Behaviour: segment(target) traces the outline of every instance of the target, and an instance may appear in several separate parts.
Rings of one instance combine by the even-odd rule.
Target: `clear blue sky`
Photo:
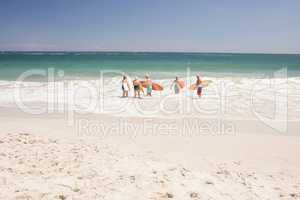
[[[0,50],[26,50],[30,51],[41,50],[111,50],[134,51],[189,51],[212,52],[259,52],[282,53],[300,53],[300,0],[295,0],[0,0]]]

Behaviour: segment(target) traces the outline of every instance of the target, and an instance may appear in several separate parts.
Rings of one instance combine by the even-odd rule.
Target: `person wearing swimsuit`
[[[128,97],[128,92],[130,91],[130,87],[126,76],[123,76],[122,83],[122,90],[123,92],[122,97]]]
[[[146,75],[145,78],[146,79],[145,82],[147,86],[146,89],[147,87],[147,96],[152,96],[152,81],[148,75]]]
[[[141,98],[140,95],[141,88],[140,90],[141,86],[141,84],[137,77],[135,77],[134,81],[133,79],[134,94],[135,99],[136,97]]]
[[[180,93],[179,78],[176,76],[175,80],[173,81],[170,88],[172,88],[170,89],[174,88],[174,92],[175,94],[179,94]]]
[[[203,85],[202,87],[202,81],[199,75],[196,76],[197,78],[196,84],[197,88],[197,94],[200,99],[202,95],[202,89]]]

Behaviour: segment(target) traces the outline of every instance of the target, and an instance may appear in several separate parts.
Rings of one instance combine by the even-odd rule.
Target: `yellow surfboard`
[[[204,87],[208,87],[211,82],[212,84],[212,81],[210,80],[203,80],[202,83],[203,88]],[[191,90],[196,90],[197,86],[196,84],[192,84],[189,88]]]

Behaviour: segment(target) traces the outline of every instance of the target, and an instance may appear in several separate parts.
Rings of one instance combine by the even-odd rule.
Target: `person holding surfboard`
[[[129,84],[126,76],[123,76],[122,83],[122,89],[123,93],[122,97],[128,97],[128,93],[130,90],[130,85]]]
[[[134,80],[133,79],[134,94],[135,99],[136,97],[141,98],[141,96],[140,95],[142,86],[140,82],[136,76]]]
[[[198,97],[201,98],[202,94],[202,92],[203,88],[207,87],[214,81],[210,80],[204,80],[200,78],[200,75],[195,76],[197,77],[196,83],[193,84],[188,88],[192,91],[196,90],[197,92]]]
[[[170,88],[172,88],[170,89],[174,88],[174,92],[175,94],[179,94],[181,89],[185,86],[183,84],[184,82],[183,81],[179,81],[179,78],[176,76],[174,81],[172,83]]]
[[[145,76],[145,81],[147,92],[147,96],[152,96],[152,81],[148,75]]]
[[[202,81],[199,74],[198,76],[197,74],[196,79],[197,77],[196,84],[195,83],[197,90],[197,94],[200,99],[202,95],[202,87],[203,89]]]

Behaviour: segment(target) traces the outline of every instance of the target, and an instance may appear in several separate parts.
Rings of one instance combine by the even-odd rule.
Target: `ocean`
[[[225,118],[250,119],[261,117],[283,116],[288,115],[288,120],[298,120],[300,115],[300,55],[211,53],[173,53],[119,52],[1,52],[0,56],[0,107],[19,107],[25,112],[63,112],[67,110],[74,110],[83,113],[102,113],[125,116],[157,116],[161,117],[196,116],[221,116]],[[149,74],[153,81],[163,85],[165,89],[161,92],[153,91],[153,97],[144,97],[140,100],[132,98],[133,94],[131,89],[128,99],[121,98],[121,79],[123,74],[128,75],[130,85],[133,77],[144,78],[145,74]],[[200,100],[194,91],[189,90],[188,86],[195,82],[195,74],[200,74],[202,79],[211,81],[210,85],[203,89],[203,95]],[[169,87],[176,76],[185,81],[187,87],[178,95],[174,95],[173,89]],[[283,113],[276,115],[279,107]]]
[[[188,67],[192,73],[199,73],[205,75],[217,76],[243,74],[244,76],[248,75],[265,74],[271,74],[275,71],[287,67],[289,76],[300,76],[300,55],[259,54],[243,54],[221,53],[147,53],[139,52],[135,53],[123,52],[25,52],[2,52],[0,55],[0,80],[16,80],[24,71],[32,69],[42,69],[53,68],[64,71],[67,78],[71,79],[90,78],[98,77],[101,70],[110,70],[121,71],[130,75],[135,75],[142,76],[146,73],[150,74],[158,78],[165,76],[171,78],[177,73],[181,75],[186,73]]]

